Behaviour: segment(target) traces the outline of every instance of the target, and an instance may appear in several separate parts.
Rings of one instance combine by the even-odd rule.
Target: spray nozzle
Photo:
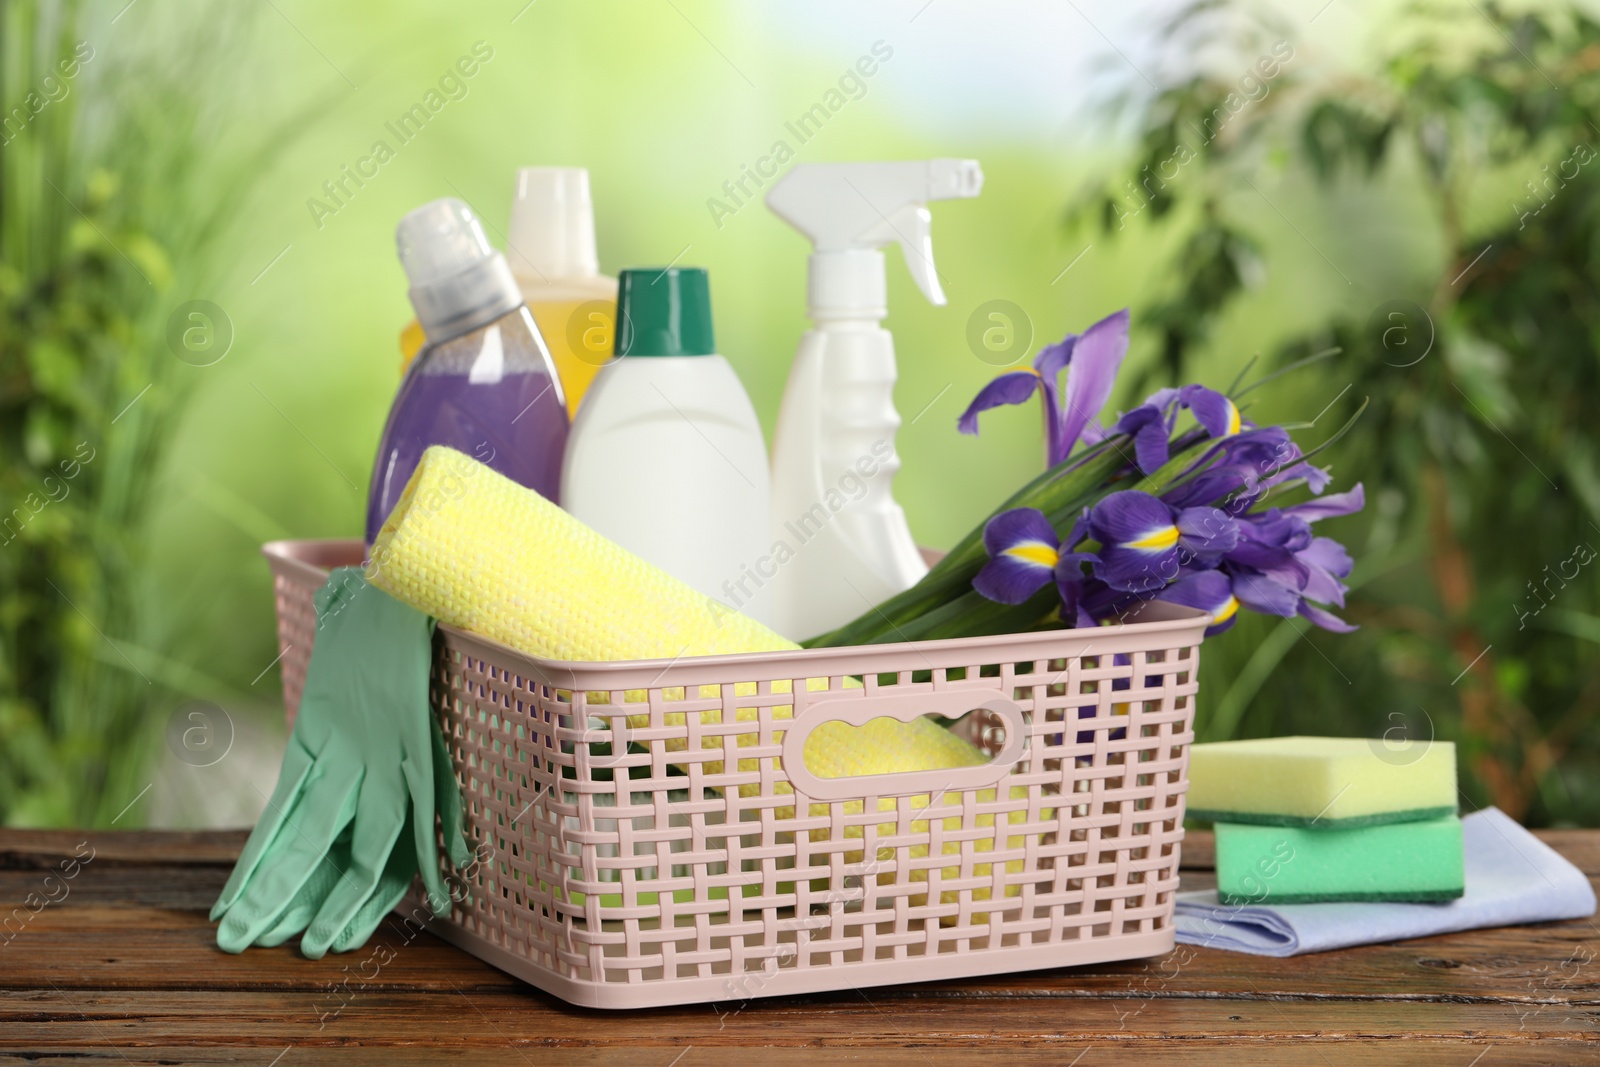
[[[975,197],[982,188],[983,174],[976,160],[942,159],[910,162],[799,164],[769,190],[765,201],[774,212],[812,240],[815,250],[810,284],[812,308],[880,307],[884,302],[881,257],[875,254],[883,245],[898,243],[913,279],[932,304],[943,305],[946,301],[932,257],[931,218],[927,201]],[[851,253],[873,252],[876,272],[860,257]]]

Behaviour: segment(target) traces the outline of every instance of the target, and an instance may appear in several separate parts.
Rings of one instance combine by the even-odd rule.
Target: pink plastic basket
[[[427,928],[474,955],[569,1002],[598,1008],[628,1008],[835,990],[1152,956],[1170,951],[1200,642],[1209,617],[1189,609],[1150,602],[1135,621],[1111,627],[892,645],[616,663],[542,661],[450,626],[439,626],[430,691],[463,793],[466,838],[480,859],[460,875],[465,900]],[[803,737],[823,721],[940,714],[993,757],[982,767],[853,778],[822,778],[803,765]],[[285,704],[292,723],[316,631],[311,598],[331,566],[361,562],[360,541],[299,541],[265,545],[274,575]],[[401,910],[429,919],[415,895]],[[644,714],[650,726],[629,729],[627,718]]]

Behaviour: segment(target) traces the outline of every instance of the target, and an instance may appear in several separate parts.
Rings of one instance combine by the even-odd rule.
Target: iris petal
[[[1158,417],[1147,422],[1134,433],[1135,456],[1139,469],[1148,474],[1156,471],[1166,464],[1170,456],[1168,432],[1162,420]]]
[[[1021,604],[1052,580],[1054,570],[1050,567],[1041,567],[1009,555],[1001,555],[990,560],[973,579],[973,587],[985,598],[1002,604]]]
[[[1296,558],[1295,554],[1288,549],[1259,542],[1243,540],[1225,555],[1228,562],[1241,565],[1248,570],[1261,573],[1269,579],[1298,592],[1304,589],[1311,576],[1309,567]]]
[[[1235,568],[1232,574],[1232,591],[1243,606],[1259,613],[1288,617],[1295,615],[1302,601],[1298,589],[1287,587],[1262,573],[1245,568]]]
[[[1060,436],[1060,457],[1064,458],[1078,442],[1085,426],[1099,414],[1109,398],[1121,363],[1127,351],[1130,317],[1127,309],[1122,309],[1090,326],[1075,342],[1063,400],[1063,418]]]
[[[984,544],[991,558],[973,580],[973,587],[988,599],[1007,604],[1020,604],[1053,579],[1060,558],[1055,530],[1040,510],[1020,507],[997,515],[984,528]]]
[[[1061,437],[1062,408],[1059,378],[1061,373],[1071,362],[1078,337],[1074,334],[1053,345],[1046,346],[1034,357],[1033,366],[1041,378],[1045,412],[1045,437],[1048,462],[1052,466],[1064,459],[1070,449]]]
[[[1300,452],[1282,427],[1271,426],[1246,429],[1217,443],[1206,451],[1184,474],[1184,480],[1162,497],[1175,507],[1194,506],[1213,503],[1232,493],[1244,492],[1253,493],[1266,474],[1280,464],[1299,457]]]
[[[978,434],[978,413],[1000,406],[1025,403],[1041,386],[1042,380],[1034,370],[1020,370],[1001,375],[990,382],[982,389],[958,420],[958,428],[960,432],[974,435]]]
[[[1176,417],[1176,406],[1181,399],[1182,391],[1176,388],[1164,387],[1156,391],[1146,398],[1141,407],[1152,409],[1159,413],[1165,422],[1169,430],[1175,425]]]
[[[1160,552],[1109,546],[1102,549],[1094,566],[1094,575],[1115,591],[1151,594],[1162,588],[1178,573],[1180,566],[1179,549],[1175,546]]]
[[[1342,516],[1362,510],[1365,502],[1363,485],[1359,483],[1351,489],[1343,493],[1324,496],[1317,499],[1283,509],[1285,513],[1297,516],[1308,522],[1315,522],[1325,518]]]
[[[1241,431],[1242,418],[1237,407],[1227,396],[1203,386],[1191,385],[1183,389],[1183,399],[1198,421],[1211,437],[1220,439],[1233,436]]]
[[[1182,546],[1196,558],[1209,565],[1219,562],[1223,554],[1236,546],[1240,535],[1239,523],[1222,510],[1214,508],[1198,507],[1182,509],[1176,516],[1176,528],[1180,531]]]
[[[986,549],[991,557],[997,557],[1016,546],[1031,542],[1046,544],[1054,549],[1059,543],[1054,529],[1041,511],[1034,508],[1016,508],[996,515],[986,524],[983,537]]]
[[[1347,633],[1355,631],[1358,627],[1343,620],[1329,612],[1307,601],[1302,600],[1299,606],[1299,614],[1305,617],[1320,628],[1339,633]]]
[[[1254,490],[1255,484],[1254,472],[1249,467],[1230,465],[1212,468],[1196,475],[1164,494],[1163,499],[1174,507],[1181,508],[1222,500],[1242,491]]]
[[[1236,620],[1239,602],[1232,592],[1232,585],[1228,577],[1219,571],[1202,571],[1182,576],[1159,594],[1159,599],[1208,611],[1213,617],[1213,623],[1206,631],[1206,636],[1212,636],[1231,627]]]
[[[1080,627],[1094,625],[1094,621],[1083,608],[1083,596],[1086,584],[1090,579],[1086,576],[1083,568],[1085,564],[1093,564],[1097,558],[1092,552],[1061,551],[1054,572],[1061,603],[1059,611],[1060,618],[1068,626]],[[1081,518],[1074,526],[1065,539],[1062,546],[1064,550],[1082,540],[1087,521]]]
[[[1310,600],[1344,606],[1346,587],[1339,579],[1348,576],[1353,566],[1353,561],[1343,546],[1329,538],[1315,538],[1309,547],[1295,556],[1309,570],[1309,578],[1302,591],[1303,596]]]
[[[1275,486],[1302,479],[1313,494],[1321,494],[1333,478],[1328,470],[1310,463],[1301,462],[1293,464],[1262,480],[1263,486]]]
[[[1052,380],[1071,363],[1078,335],[1069,335],[1060,342],[1043,347],[1035,357],[1032,364],[1035,370],[1043,379]]]
[[[1314,538],[1310,526],[1303,518],[1275,509],[1242,517],[1239,523],[1240,539],[1298,552],[1310,546]]]
[[[1161,500],[1147,493],[1136,490],[1127,490],[1109,494],[1094,506],[1090,513],[1088,528],[1090,536],[1104,545],[1125,545],[1173,525],[1173,510]]]
[[[1340,543],[1330,538],[1318,537],[1313,539],[1310,545],[1297,554],[1302,561],[1320,568],[1339,578],[1347,577],[1353,568],[1353,561],[1348,552]]]

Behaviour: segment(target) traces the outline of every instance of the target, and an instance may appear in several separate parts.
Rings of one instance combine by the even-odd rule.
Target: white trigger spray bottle
[[[799,641],[842,625],[919,580],[927,569],[891,489],[899,463],[893,440],[901,420],[893,404],[896,367],[892,336],[880,325],[887,312],[884,246],[897,241],[913,279],[933,305],[947,302],[933,262],[928,201],[975,197],[982,187],[983,173],[975,160],[942,159],[933,161],[796,165],[765,196],[770,209],[813,241],[808,271],[808,304],[813,326],[801,339],[778,416],[772,463],[773,533],[778,562],[771,576],[776,630]]]

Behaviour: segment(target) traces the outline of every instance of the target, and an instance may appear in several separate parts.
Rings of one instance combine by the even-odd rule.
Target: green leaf
[[[1301,635],[1294,619],[1283,619],[1256,647],[1243,667],[1234,675],[1222,697],[1204,721],[1197,723],[1197,729],[1205,740],[1223,740],[1236,737],[1239,725],[1246,711],[1274,670],[1278,668]]]
[[[1562,633],[1600,644],[1600,616],[1567,609],[1552,609],[1546,613],[1541,613],[1536,622],[1537,628]]]

